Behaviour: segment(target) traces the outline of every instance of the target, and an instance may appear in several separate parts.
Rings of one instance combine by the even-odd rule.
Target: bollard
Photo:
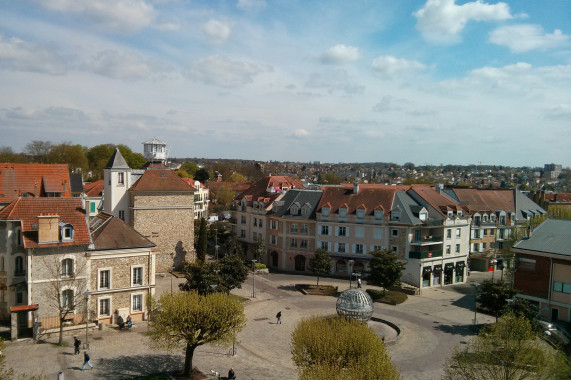
[[[58,380],[64,380],[64,375],[63,371],[60,371],[58,374]]]

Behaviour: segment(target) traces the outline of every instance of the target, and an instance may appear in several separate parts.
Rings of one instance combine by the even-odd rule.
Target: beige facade
[[[169,272],[173,266],[179,268],[183,266],[185,262],[194,262],[195,258],[194,241],[194,231],[193,192],[147,192],[137,191],[131,193],[130,210],[132,227],[157,245],[156,262],[156,272]]]

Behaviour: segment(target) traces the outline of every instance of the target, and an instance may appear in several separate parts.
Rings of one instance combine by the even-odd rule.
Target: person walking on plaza
[[[81,341],[76,337],[74,337],[74,354],[76,354],[76,355],[80,353],[80,349]]]
[[[90,368],[93,369],[93,367],[90,363],[90,357],[87,352],[88,351],[84,351],[84,362],[83,364],[82,371],[84,370],[86,365],[89,365]]]
[[[237,379],[236,378],[235,373],[233,369],[234,368],[231,368],[228,373],[228,379],[231,380]]]
[[[280,324],[282,323],[281,320],[281,311],[279,311],[276,316],[277,320],[276,324]]]
[[[358,278],[358,282],[357,280],[358,284],[358,288],[362,288],[362,285],[361,278]]]

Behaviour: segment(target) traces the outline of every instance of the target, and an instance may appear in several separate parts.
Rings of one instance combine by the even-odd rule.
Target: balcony
[[[410,251],[409,254],[409,258],[414,259],[425,259],[437,257],[442,257],[442,250],[431,250],[429,251]]]
[[[411,242],[411,245],[418,246],[423,246],[435,244],[442,244],[443,242],[443,235],[426,235],[419,238],[421,239],[416,239]]]

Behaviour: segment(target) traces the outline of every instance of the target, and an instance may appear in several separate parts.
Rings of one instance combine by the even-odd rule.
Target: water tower
[[[163,142],[155,138],[152,139],[143,143],[144,147],[144,155],[145,159],[149,162],[156,163],[161,163],[166,164],[167,158],[167,152],[166,143]]]

